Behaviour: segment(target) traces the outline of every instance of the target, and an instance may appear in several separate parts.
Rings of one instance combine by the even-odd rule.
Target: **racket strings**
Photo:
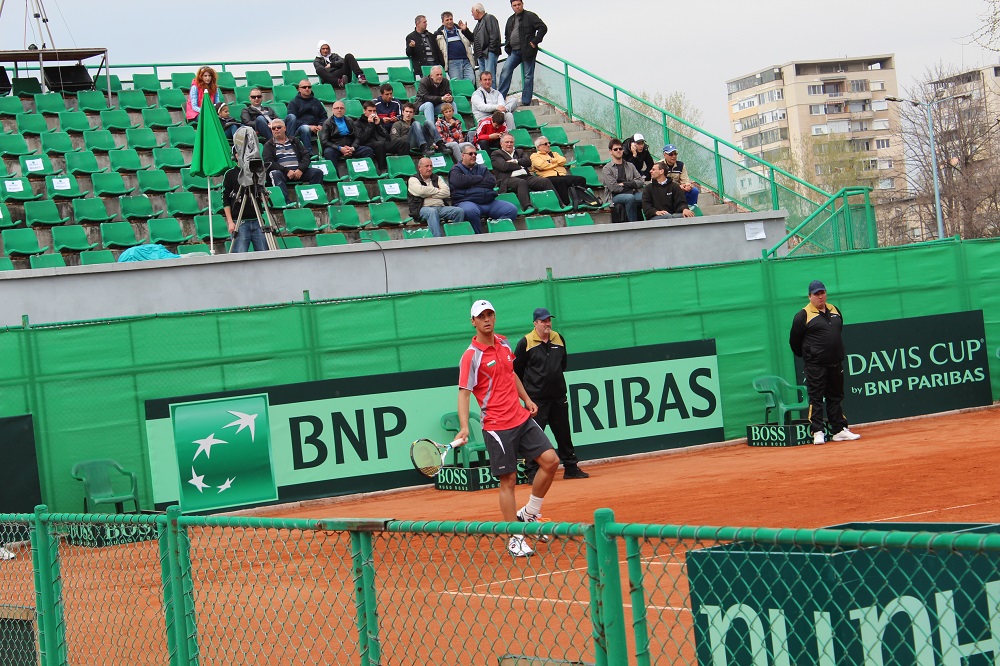
[[[433,443],[428,441],[414,443],[411,450],[411,457],[416,468],[424,474],[433,475],[441,468],[442,464],[441,453]]]

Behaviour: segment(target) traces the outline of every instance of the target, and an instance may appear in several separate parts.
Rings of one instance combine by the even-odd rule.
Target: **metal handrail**
[[[824,224],[828,223],[839,215],[843,210],[849,206],[848,198],[852,196],[864,195],[865,199],[866,209],[870,212],[871,207],[869,195],[873,188],[856,186],[842,188],[832,195],[812,213],[793,229],[773,247],[762,251],[762,258],[767,259],[777,257],[777,251],[792,238],[797,235],[818,217],[828,208],[833,206],[842,198],[844,203],[838,208],[833,209]]]

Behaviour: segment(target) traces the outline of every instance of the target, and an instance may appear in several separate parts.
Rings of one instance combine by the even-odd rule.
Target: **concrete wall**
[[[191,255],[177,260],[0,272],[0,325],[19,326],[23,314],[34,324],[87,320],[169,312],[235,307],[301,300],[306,289],[313,300],[545,279],[549,267],[557,278],[755,259],[785,236],[785,211],[770,212],[711,216],[696,218],[490,234],[480,236],[351,244],[344,246],[288,250],[260,255]],[[766,238],[747,241],[747,223],[762,222]]]

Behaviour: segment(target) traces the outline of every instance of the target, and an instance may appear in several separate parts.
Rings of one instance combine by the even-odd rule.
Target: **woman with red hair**
[[[214,104],[222,101],[221,92],[218,87],[218,77],[216,72],[212,67],[204,66],[199,69],[195,78],[192,82],[188,97],[186,108],[186,118],[188,122],[194,122],[200,113],[202,105],[207,102],[204,97],[208,96],[208,103]]]

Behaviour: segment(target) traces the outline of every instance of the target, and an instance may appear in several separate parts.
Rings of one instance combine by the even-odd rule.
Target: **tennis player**
[[[464,444],[468,442],[470,401],[473,394],[479,403],[485,444],[489,455],[491,471],[500,481],[499,498],[501,512],[505,521],[537,522],[541,517],[542,504],[559,464],[559,459],[547,437],[531,417],[537,413],[537,406],[529,397],[513,369],[514,354],[506,338],[494,332],[496,314],[491,302],[479,299],[471,307],[472,324],[477,332],[460,360],[458,410],[460,428],[456,438]],[[539,468],[533,481],[531,494],[525,506],[517,511],[515,493],[518,456],[537,461]],[[521,535],[510,537],[507,550],[515,557],[526,557],[534,553]]]

